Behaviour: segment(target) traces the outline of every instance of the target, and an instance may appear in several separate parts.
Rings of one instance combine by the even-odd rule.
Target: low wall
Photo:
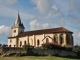
[[[7,52],[18,52],[24,50],[22,48],[10,47],[1,47],[0,50],[0,54],[3,54]]]
[[[42,48],[32,48],[32,49],[29,49],[27,50],[27,53],[25,52],[25,55],[23,55],[24,57],[25,55],[33,55],[34,56],[35,55],[35,56],[62,56],[62,57],[67,57],[68,56],[70,57],[71,56],[71,57],[76,57],[78,55],[76,52],[73,51],[69,51],[69,50],[59,50],[59,49],[42,49]],[[5,48],[0,48],[0,53],[1,53],[1,55],[5,56],[6,55],[10,56],[10,54],[16,55],[16,52],[18,54],[17,52],[21,52],[19,54],[21,54],[21,55],[23,54],[23,49],[22,48],[16,48],[16,47],[5,47]],[[13,54],[14,52],[15,54]],[[9,54],[9,53],[11,53]],[[17,55],[18,56],[18,55]]]
[[[53,56],[54,55],[66,57],[66,56],[70,56],[74,57],[77,56],[77,53],[73,51],[62,50],[52,49],[30,49],[32,50],[28,50],[28,54],[33,55],[46,55]]]

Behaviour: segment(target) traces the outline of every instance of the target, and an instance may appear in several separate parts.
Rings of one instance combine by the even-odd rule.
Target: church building
[[[8,46],[15,47],[22,47],[23,45],[27,45],[28,44],[35,47],[41,47],[42,45],[43,44],[48,43],[52,43],[58,45],[62,47],[67,47],[72,48],[73,46],[73,35],[72,37],[73,32],[70,31],[63,27],[56,28],[46,29],[38,30],[28,31],[24,31],[25,28],[22,22],[21,21],[19,13],[18,12],[18,16],[15,22],[11,28],[12,32],[12,36],[10,37],[8,37]]]

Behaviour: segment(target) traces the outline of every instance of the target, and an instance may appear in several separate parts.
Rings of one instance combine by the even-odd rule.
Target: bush
[[[51,49],[56,49],[63,50],[72,51],[72,48],[61,47],[61,46],[56,44],[50,43],[44,43],[46,44],[42,44],[43,49],[44,48]]]
[[[23,45],[23,49],[27,51],[30,47],[30,45]]]
[[[77,52],[80,52],[80,46],[78,45],[76,45],[75,48]]]
[[[51,49],[55,48],[59,48],[60,46],[56,44],[50,43],[46,43],[41,45],[43,46],[41,47],[46,48],[51,48]]]

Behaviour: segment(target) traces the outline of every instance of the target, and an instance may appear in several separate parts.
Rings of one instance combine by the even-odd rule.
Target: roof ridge
[[[59,27],[57,28],[50,28],[46,29],[34,30],[26,31],[24,32],[29,32],[38,31],[49,30],[55,29],[53,30],[57,29],[61,29],[59,28],[64,29],[66,29],[63,31],[67,31],[66,30],[71,32],[71,31],[63,27]]]
[[[60,28],[54,28],[48,29],[36,30],[30,31],[26,31],[18,35],[19,36],[25,36],[28,35],[26,36],[35,35],[43,34],[54,33],[74,33],[70,31],[63,27],[58,27]]]
[[[58,28],[49,28],[45,29],[36,30],[24,31],[27,32],[36,31],[47,30],[56,29]],[[60,28],[64,28],[62,27],[57,27]]]

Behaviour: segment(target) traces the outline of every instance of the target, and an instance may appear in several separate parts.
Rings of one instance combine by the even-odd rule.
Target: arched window
[[[49,39],[47,37],[46,39],[46,43],[49,43]]]
[[[63,38],[63,34],[61,34],[60,37],[60,42],[61,44],[65,41],[63,41],[64,39]]]
[[[22,45],[22,41],[20,41],[20,48]]]
[[[37,41],[37,45],[39,48],[40,43],[39,38]]]
[[[24,45],[26,45],[26,41],[24,41]]]
[[[70,44],[73,45],[73,37],[71,33],[70,36]]]
[[[58,43],[58,38],[57,33],[54,37],[54,43]]]
[[[68,34],[66,34],[66,43],[69,44],[70,44],[70,35]]]

